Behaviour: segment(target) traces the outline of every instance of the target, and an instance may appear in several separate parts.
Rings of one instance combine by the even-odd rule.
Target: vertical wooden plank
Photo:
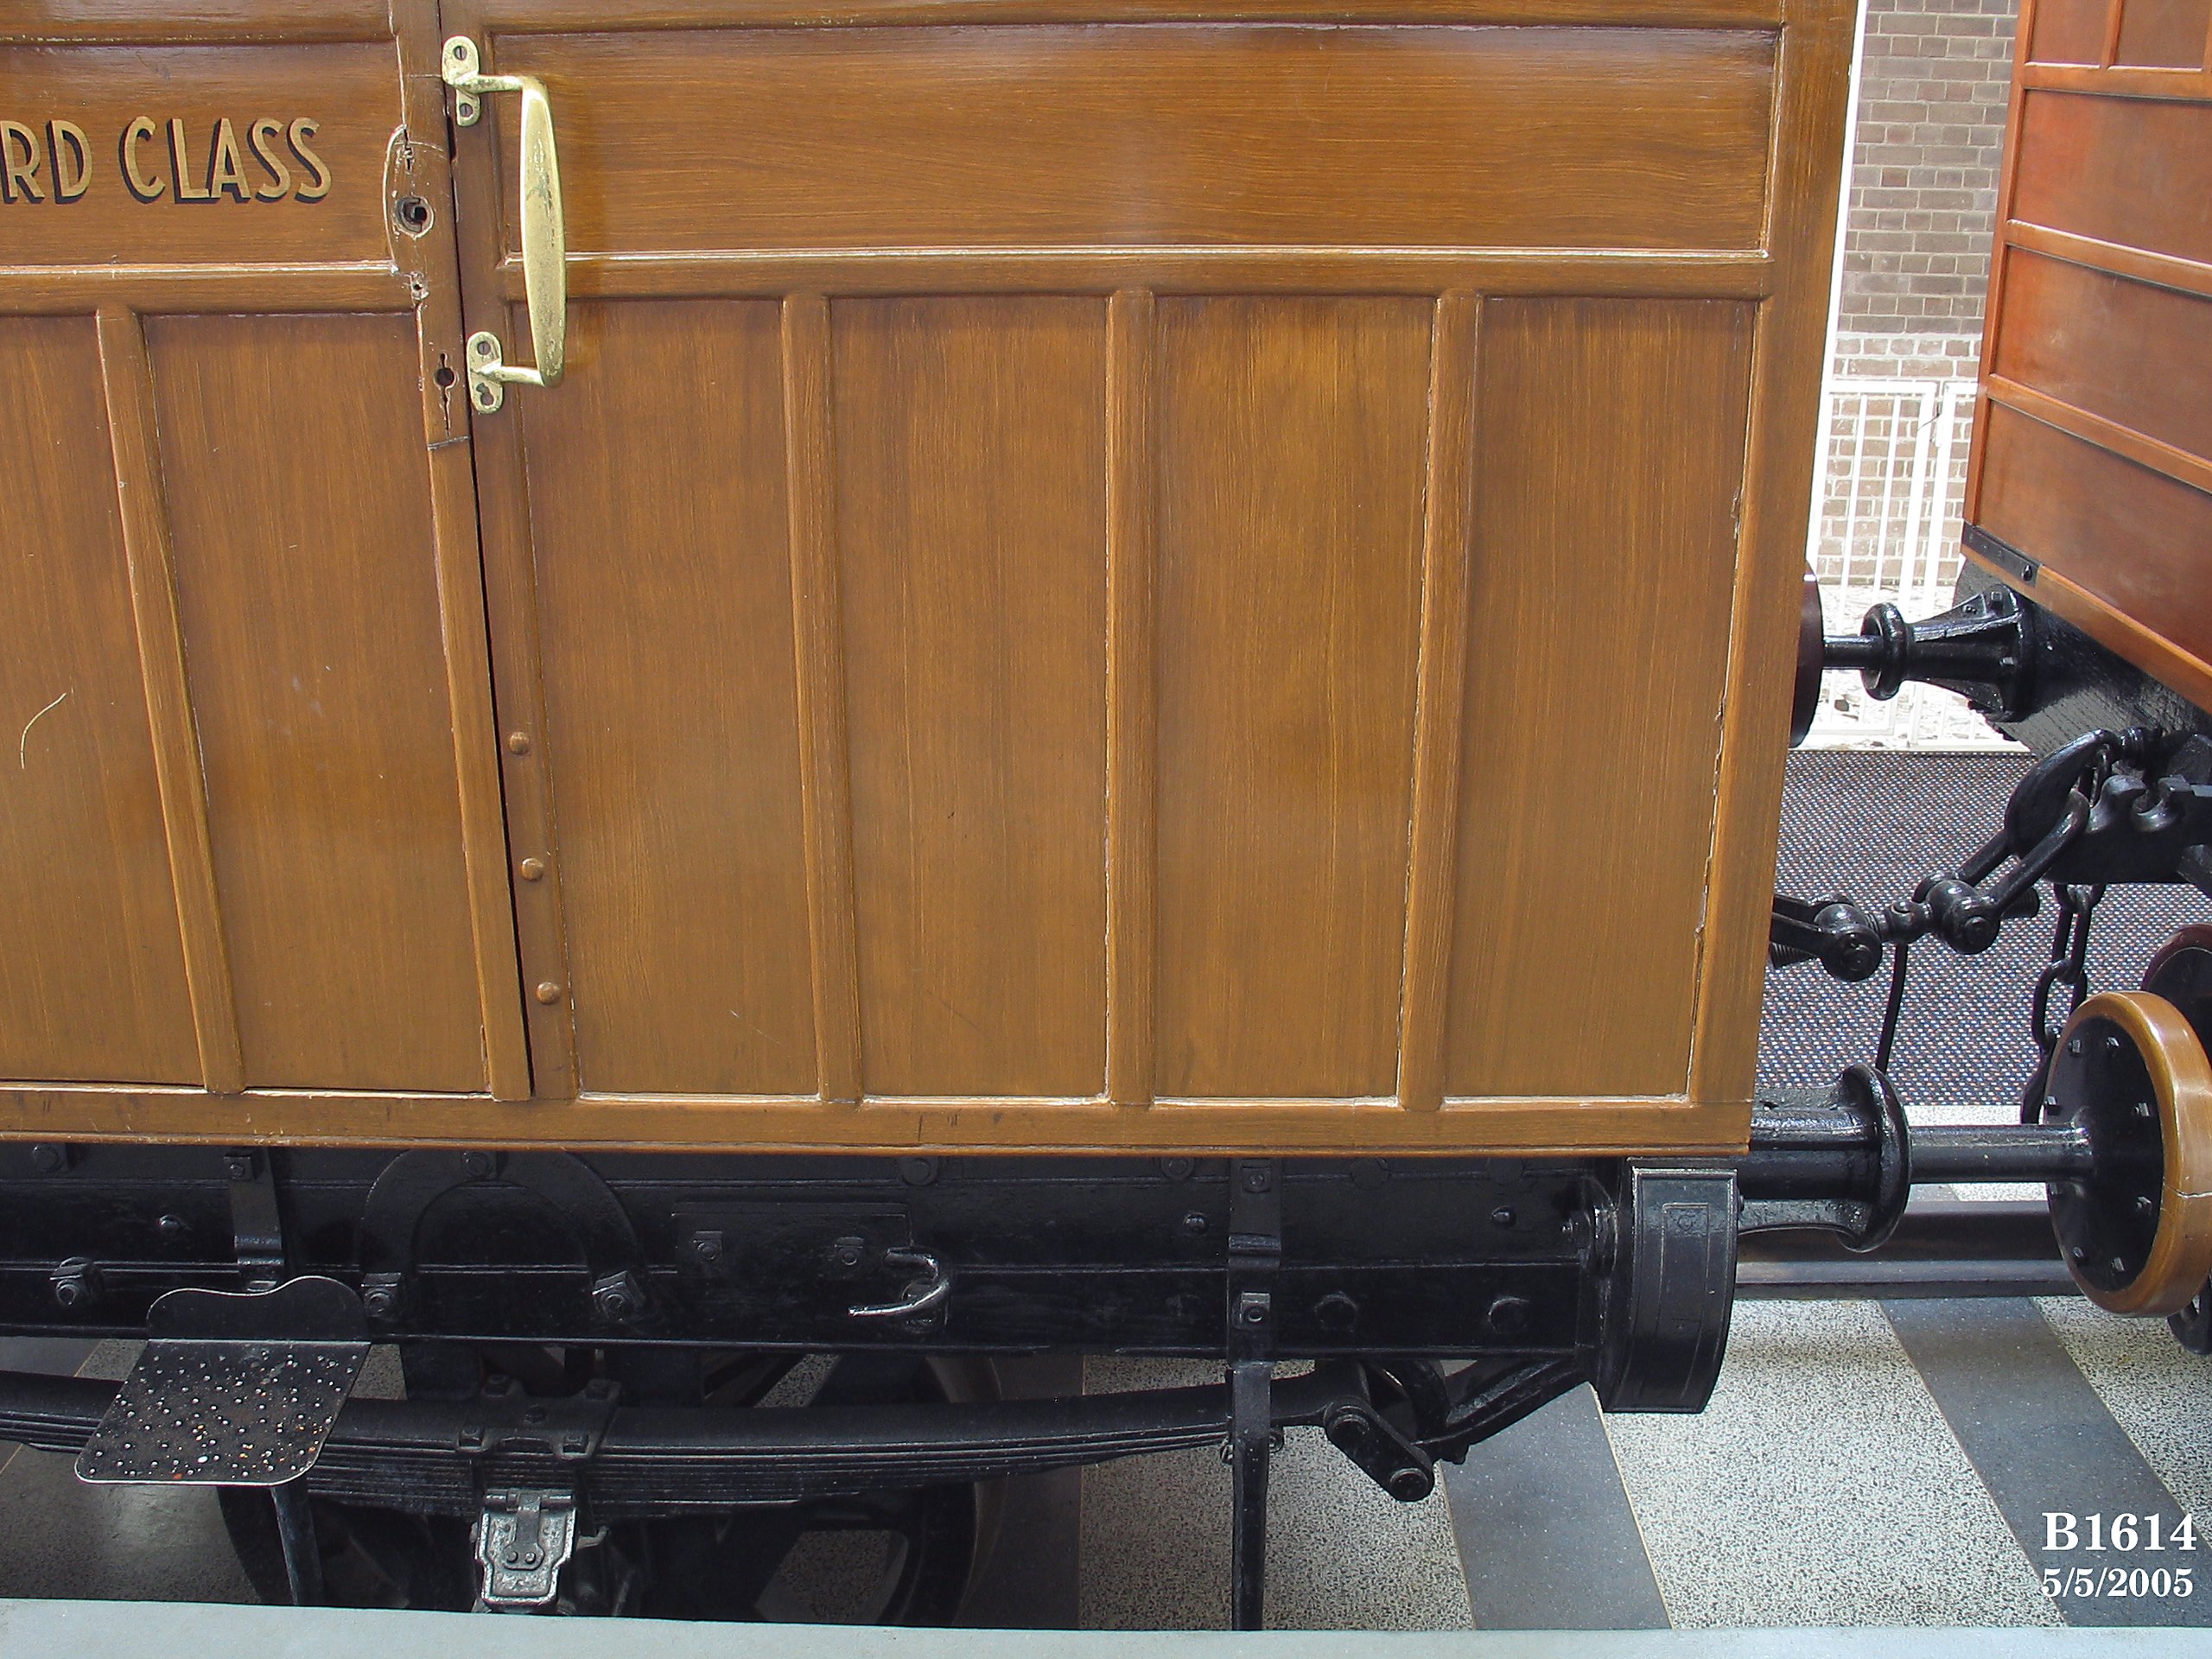
[[[203,1078],[133,603],[130,561],[124,541],[96,319],[91,315],[0,319],[0,616],[8,631],[0,657],[0,1078],[190,1086]]]
[[[1837,156],[1844,123],[1853,19],[1849,10],[1792,0],[1779,60],[1768,238],[1779,286],[1761,308],[1753,343],[1750,412],[1717,800],[1688,1089],[1696,1102],[1742,1103],[1741,1133],[1748,1136],[1771,901],[1804,552],[1820,410],[1821,360],[1812,343],[1822,336],[1836,225]]]
[[[2126,0],[2107,0],[2104,35],[2099,60],[2100,67],[2111,67],[2117,62],[2124,20]],[[2027,23],[2031,20],[2022,19],[2022,23]]]
[[[488,1078],[430,513],[429,457],[422,442],[417,331],[411,314],[149,316],[145,329],[188,673],[205,769],[209,831],[250,1085],[483,1093]]]
[[[473,470],[467,448],[448,440],[429,451],[434,561],[448,690],[453,709],[453,740],[469,914],[490,1091],[501,1100],[528,1100],[531,1091],[511,898],[483,607],[484,587],[478,551]]]
[[[1158,749],[1154,590],[1156,573],[1156,455],[1152,423],[1155,302],[1148,290],[1115,293],[1109,302],[1107,375],[1108,461],[1108,786],[1107,1093],[1116,1105],[1148,1106],[1154,1096]]]
[[[143,328],[135,314],[104,308],[97,318],[101,366],[136,626],[203,1083],[211,1092],[236,1095],[245,1086],[235,997],[215,883],[200,747],[187,682],[172,551],[155,439],[151,372]]]
[[[1446,1019],[1456,893],[1458,819],[1470,620],[1468,611],[1474,419],[1481,298],[1468,293],[1447,293],[1438,302],[1432,346],[1428,455],[1423,533],[1420,662],[1415,721],[1412,818],[1397,1090],[1400,1104],[1409,1110],[1436,1110],[1443,1101]]]
[[[1433,298],[1203,296],[1160,304],[1157,416],[1160,453],[1158,586],[1160,771],[1157,1083],[1162,1098],[1388,1098],[1395,1092],[1405,936]]]
[[[1999,332],[2012,250],[2011,225],[2018,189],[2020,137],[2026,98],[2017,87],[2021,73],[2032,56],[2033,35],[2042,0],[2021,0],[2012,73],[2016,90],[2009,99],[1995,210],[1995,232],[1984,308],[1985,314],[1980,372],[1984,384],[1978,386],[1972,417],[1963,509],[1965,523],[1979,523],[1980,488],[1985,457],[1985,435],[1991,405],[1985,382],[1992,369],[1991,345]]]
[[[872,1096],[1038,1096],[1096,1101],[1104,1090],[1106,1031],[1106,302],[1086,296],[987,296],[839,300],[833,311],[833,408],[856,929],[867,1088]]]
[[[594,1094],[807,1095],[817,1088],[785,444],[781,301],[572,302],[569,340],[578,362],[620,367],[569,377],[554,395],[518,399],[525,435],[545,727],[543,765],[553,788],[580,1085]],[[542,886],[551,871],[530,869],[519,885]]]
[[[1745,302],[1688,300],[1497,298],[1484,305],[1474,498],[1468,658],[1446,1082],[1446,1098],[1668,1096],[1682,1093],[1689,1073],[1701,938],[1709,925],[1701,879],[1712,851],[1755,310]],[[1629,804],[1610,815],[1593,804],[1586,755],[1620,756]],[[1760,828],[1770,849],[1779,803]]]
[[[451,391],[457,428],[468,433],[475,485],[509,855],[519,875],[526,864],[532,876],[514,881],[512,893],[521,979],[530,992],[523,1002],[534,1097],[542,1100],[571,1099],[580,1090],[569,967],[564,866],[553,808],[528,484],[522,429],[522,395],[511,395],[499,414],[481,416],[467,410],[465,385],[457,379]],[[486,329],[509,340],[528,337],[523,308],[505,304],[489,275],[500,263],[502,171],[494,119],[456,133],[450,165],[454,182],[455,258],[472,276],[461,291],[461,325],[465,334]],[[485,41],[487,27],[474,0],[442,0],[436,32]],[[456,374],[462,360],[457,350],[437,366]],[[446,93],[433,76],[425,89],[442,101]]]
[[[819,295],[795,295],[785,302],[781,327],[792,601],[798,674],[802,806],[819,1095],[825,1103],[857,1103],[863,1089],[842,620],[835,516],[836,480],[830,415],[830,343],[828,302]]]
[[[450,215],[433,207],[423,235],[395,231],[390,240],[400,268],[416,279],[416,327],[425,441],[429,454],[429,496],[434,558],[460,806],[466,879],[490,1092],[499,1100],[526,1100],[531,1093],[499,764],[476,496],[465,397],[457,366],[463,357],[459,271]],[[386,195],[441,204],[452,200],[444,92],[436,75],[442,43],[434,0],[404,0],[391,8],[402,67],[403,126],[388,153]]]

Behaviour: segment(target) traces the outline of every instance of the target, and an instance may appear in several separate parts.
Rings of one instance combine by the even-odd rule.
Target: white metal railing
[[[1817,494],[1807,555],[1821,582],[1828,630],[1855,631],[1866,607],[1886,599],[1916,619],[1946,608],[1961,566],[1960,537],[1975,382],[1967,378],[1834,378],[1825,384]],[[1952,693],[1910,685],[1888,703],[1867,699],[1855,677],[1830,676],[1808,747],[1941,748],[2005,747],[2003,741]]]

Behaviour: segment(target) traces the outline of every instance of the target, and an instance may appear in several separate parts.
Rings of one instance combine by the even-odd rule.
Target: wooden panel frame
[[[439,632],[451,725],[462,855],[487,1095],[440,1098],[524,1100],[531,1095],[505,872],[505,831],[494,753],[490,681],[466,404],[457,386],[461,355],[459,277],[449,212],[438,212],[420,238],[386,230],[387,258],[273,264],[219,263],[0,265],[0,314],[94,316],[137,634],[206,1095],[233,1138],[256,1139],[254,1100],[267,1091],[246,1090],[235,999],[209,842],[206,781],[187,679],[143,320],[163,315],[410,313],[417,345]],[[156,17],[126,1],[0,22],[0,41],[174,46],[374,43],[391,48],[399,115],[373,194],[388,227],[391,203],[404,194],[449,204],[444,100],[434,71],[440,42],[435,0],[394,0],[327,7],[308,16],[265,0],[200,0]],[[45,1086],[28,1081],[0,1088],[0,1138],[19,1137],[11,1107]]]
[[[168,514],[162,497],[151,370],[142,321],[136,313],[109,306],[97,314],[100,358],[138,644],[203,1082],[213,1094],[237,1095],[246,1083],[234,989],[219,912],[199,740],[188,683]]]
[[[1636,20],[1676,28],[1780,28],[1764,238],[1758,250],[1653,253],[1601,250],[1018,250],[986,253],[701,255],[665,261],[597,256],[570,261],[576,297],[757,296],[783,302],[795,575],[793,623],[815,713],[801,717],[809,762],[809,880],[822,1089],[796,1097],[577,1095],[567,1001],[556,836],[538,745],[542,711],[517,422],[478,422],[474,440],[508,838],[502,857],[543,856],[552,874],[512,893],[535,1071],[532,1099],[261,1089],[228,1098],[188,1089],[0,1088],[10,1135],[348,1144],[561,1144],[586,1148],[1196,1151],[1253,1144],[1305,1153],[1730,1153],[1746,1138],[1802,527],[1809,499],[1821,336],[1853,18],[1836,0],[1667,0]],[[1141,757],[1156,722],[1143,662],[1151,632],[1150,374],[1154,296],[1274,292],[1407,294],[1437,299],[1410,880],[1426,895],[1450,881],[1456,691],[1452,654],[1466,644],[1452,596],[1465,575],[1459,428],[1472,425],[1473,375],[1453,392],[1444,364],[1472,361],[1482,299],[1508,294],[1712,298],[1758,302],[1741,550],[1734,582],[1708,918],[1700,953],[1689,1089],[1684,1095],[1625,1099],[1440,1098],[1440,979],[1449,972],[1421,899],[1406,932],[1396,1097],[1373,1101],[1154,1101],[1151,1084],[1152,803]],[[856,995],[849,939],[849,836],[836,667],[807,649],[837,604],[818,577],[829,533],[819,518],[828,302],[844,294],[1096,293],[1109,306],[1109,775],[1108,1087],[1097,1098],[860,1098]],[[840,0],[827,11],[767,0],[710,4],[653,0],[624,26],[673,29],[721,23],[1212,19],[1619,23],[1608,0],[1288,0],[1212,6],[1167,0]],[[604,11],[587,0],[450,0],[441,34],[603,27]],[[466,326],[514,331],[522,283],[482,214],[461,221],[459,261],[497,278],[463,295]],[[76,281],[118,302],[243,293],[268,273],[149,270],[107,279],[87,270]],[[406,281],[399,271],[363,268],[284,274],[304,308],[348,308]],[[201,0],[191,16],[162,27],[189,38],[254,38],[253,0]],[[488,146],[464,146],[453,168],[462,194],[494,200],[499,182]],[[410,79],[410,119],[436,120],[435,79]],[[0,304],[17,279],[0,269]]]
[[[2025,92],[2088,99],[2155,99],[2212,105],[2212,37],[2207,37],[2204,66],[2194,69],[2132,67],[2115,64],[2126,0],[2107,0],[2101,62],[2093,66],[2041,62],[2031,56],[2039,0],[2023,0],[2000,178],[1976,410],[1967,483],[1966,522],[1980,523],[1991,409],[2001,405],[2200,491],[2212,489],[2212,466],[2203,458],[1999,374],[1996,344],[2005,324],[2006,292],[2016,251],[2063,260],[2129,281],[2151,283],[2212,300],[2212,263],[2107,241],[2018,219]],[[1968,546],[1967,557],[2196,703],[2212,708],[2212,664],[2061,571],[2041,566],[2029,581]]]

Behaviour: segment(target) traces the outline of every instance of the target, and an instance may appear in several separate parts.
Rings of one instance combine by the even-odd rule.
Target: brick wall
[[[1840,374],[1948,378],[1974,373],[1986,290],[2018,0],[1867,0],[1856,146],[1852,167],[1836,366]]]
[[[1823,584],[1830,631],[1853,631],[1869,601],[1891,598],[1917,617],[1944,608],[1960,567],[1960,519],[2018,0],[1861,0],[1866,9],[1834,370],[1842,379],[1825,409],[1821,488],[1808,551]],[[1811,739],[1814,747],[1984,747],[2000,740],[1953,694],[1915,685],[1889,702],[1869,702],[1851,677],[1830,677]]]

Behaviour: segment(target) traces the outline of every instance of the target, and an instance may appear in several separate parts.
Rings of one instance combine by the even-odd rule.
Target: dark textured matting
[[[2031,763],[2027,755],[1829,752],[1792,754],[1783,807],[1778,887],[1812,898],[1842,891],[1872,908],[1910,894],[1923,876],[1953,869],[1999,824],[2010,792]],[[2048,901],[2037,918],[2008,923],[1998,944],[1980,957],[1960,957],[1932,939],[1916,946],[1892,1074],[1915,1116],[2010,1117],[2037,1055],[2029,1027],[2029,997],[2048,957],[2056,914]],[[1768,973],[1759,1068],[1762,1088],[1828,1084],[1850,1062],[1872,1059],[1888,983],[1887,969],[1857,985],[1834,981],[1815,963]],[[2212,903],[2191,887],[2113,889],[2098,909],[2090,942],[2090,990],[2133,988],[2149,957],[2184,922],[2212,920]]]

